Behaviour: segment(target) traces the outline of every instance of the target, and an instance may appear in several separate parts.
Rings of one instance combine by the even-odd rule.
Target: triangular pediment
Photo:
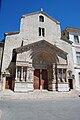
[[[57,53],[55,54],[63,58],[64,59],[68,58],[67,57],[67,53],[61,49],[57,47],[57,46],[50,43],[45,40],[41,40],[41,41],[36,42],[23,46],[20,47],[15,50],[17,54],[22,53],[31,49],[34,51],[34,50],[38,51],[36,50],[41,49],[48,51],[46,52],[52,52]]]
[[[56,20],[43,11],[37,11],[39,12],[35,12],[28,14],[22,15],[22,18],[26,18],[25,17],[37,14],[43,14],[44,15],[53,21],[57,24],[60,24],[60,22]]]

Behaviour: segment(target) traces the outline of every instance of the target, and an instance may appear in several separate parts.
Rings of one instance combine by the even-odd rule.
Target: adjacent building
[[[5,37],[4,48],[2,63],[1,73],[2,89],[10,89],[16,92],[24,92],[37,89],[42,90],[47,89],[45,90],[56,91],[54,90],[61,91],[68,91],[72,89],[76,89],[80,88],[80,84],[78,78],[75,74],[75,70],[77,72],[79,77],[80,77],[79,65],[75,63],[75,59],[76,59],[78,63],[79,59],[79,53],[80,51],[76,51],[74,54],[74,49],[80,48],[78,47],[73,47],[76,46],[75,41],[73,43],[73,38],[71,33],[74,31],[75,36],[78,36],[78,31],[77,33],[73,27],[73,31],[70,31],[71,28],[67,28],[66,30],[62,31],[61,35],[60,23],[56,20],[51,17],[44,12],[42,11],[38,11],[40,12],[30,13],[32,14],[23,15],[21,18],[20,27],[20,31],[16,32],[11,32],[5,33]],[[76,54],[77,58],[75,56]]]
[[[77,90],[80,90],[80,29],[69,27],[67,27],[63,32],[62,30],[62,35],[63,39],[67,40],[65,39],[67,39],[68,36],[68,38],[72,43],[72,51],[73,59],[74,65],[73,63],[74,69],[74,76],[73,76],[75,80],[75,86]]]

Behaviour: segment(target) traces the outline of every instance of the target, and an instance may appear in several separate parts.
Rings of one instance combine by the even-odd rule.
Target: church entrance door
[[[69,88],[70,90],[73,89],[73,80],[71,79],[67,80],[69,81]]]
[[[47,69],[42,69],[42,89],[48,89],[48,82],[47,73]]]
[[[34,72],[34,89],[48,89],[48,84],[47,73],[47,69],[35,69]]]
[[[34,72],[34,89],[40,89],[40,69],[35,69]]]

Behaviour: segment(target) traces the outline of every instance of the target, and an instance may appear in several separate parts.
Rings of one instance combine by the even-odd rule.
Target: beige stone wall
[[[6,36],[5,41],[4,48],[3,59],[2,68],[2,72],[6,69],[7,69],[10,64],[10,63],[12,59],[13,49],[14,49],[21,46],[21,43],[22,41],[19,34],[15,35],[10,35]]]
[[[74,69],[73,62],[72,49],[72,45],[69,43],[63,40],[58,40],[60,41],[56,42],[56,46],[63,50],[64,51],[68,53],[67,56],[67,58],[68,70],[71,70],[73,73],[74,75]]]
[[[43,39],[48,41],[54,44],[56,41],[57,39],[58,41],[61,37],[60,25],[56,23],[56,22],[52,20],[48,17],[40,13],[39,14],[35,14],[30,16],[24,16],[26,17],[21,19],[21,24],[20,28],[21,36],[23,36],[24,42],[24,44],[29,43],[38,42],[36,41],[42,40],[43,40]],[[39,32],[38,31],[39,27],[44,28],[45,28],[45,37],[41,37],[39,36]],[[39,15],[43,15],[44,17],[44,22],[39,22]]]
[[[31,55],[32,51],[31,53],[31,50],[21,53],[17,54],[17,61],[21,61],[28,62],[26,61],[32,62]]]

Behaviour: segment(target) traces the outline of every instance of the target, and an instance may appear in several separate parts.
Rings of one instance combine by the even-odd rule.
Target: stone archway
[[[37,86],[35,85],[34,89],[43,89],[54,90],[58,90],[58,84],[59,86],[58,77],[58,69],[60,70],[59,68],[63,65],[64,67],[65,61],[67,64],[67,53],[59,48],[57,46],[50,43],[44,40],[42,40],[25,46],[23,46],[21,47],[16,49],[17,57],[17,64],[16,66],[21,67],[21,75],[23,79],[24,83],[25,82],[25,86],[27,82],[27,85],[26,90],[29,89],[33,90],[33,86],[36,80],[37,83]],[[23,75],[24,71],[24,69],[23,69],[26,65],[27,70],[26,81],[24,81]],[[16,84],[14,85],[18,87],[16,87],[15,86],[15,90],[21,85],[22,87],[22,85],[21,81],[18,82],[21,84],[17,85],[17,82],[15,82]],[[62,83],[65,88],[65,84]],[[60,76],[61,80],[63,79]],[[17,67],[16,67],[16,71],[17,71]],[[15,78],[17,81],[17,77]],[[23,89],[25,87],[24,85]],[[33,76],[34,73],[34,78]],[[36,79],[35,81],[33,80]],[[61,61],[62,59],[62,63]],[[17,74],[15,75],[17,76]],[[20,89],[22,89],[21,87]],[[60,64],[61,63],[63,64]]]
[[[49,53],[45,51],[41,50],[39,50],[39,52],[38,50],[36,54],[34,54],[33,60],[34,74],[34,89],[44,89],[51,90],[52,89],[52,85],[51,87],[52,84],[53,72],[53,63],[55,63],[55,55],[54,57]]]

